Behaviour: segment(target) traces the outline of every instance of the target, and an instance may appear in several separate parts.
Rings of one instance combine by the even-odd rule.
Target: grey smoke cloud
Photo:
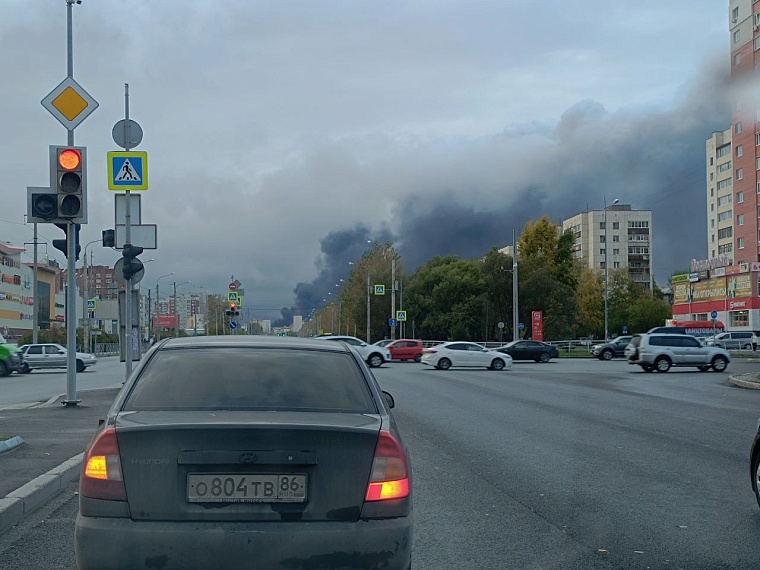
[[[654,269],[657,283],[664,284],[671,271],[707,254],[706,223],[705,141],[713,131],[725,129],[730,121],[725,67],[711,62],[673,109],[666,111],[607,111],[598,101],[584,100],[567,109],[553,130],[542,128],[514,129],[452,148],[440,143],[419,146],[394,162],[396,194],[390,201],[392,238],[399,248],[407,271],[412,271],[435,255],[453,254],[468,258],[482,255],[492,247],[510,244],[513,228],[519,232],[527,221],[547,214],[557,222],[586,209],[602,209],[605,197],[610,204],[615,198],[636,208],[653,210]],[[328,232],[323,239],[319,275],[311,283],[299,283],[295,290],[299,305],[311,305],[332,289],[347,260],[364,250],[370,231],[368,222],[351,229]],[[382,177],[383,160],[366,163],[361,179]]]

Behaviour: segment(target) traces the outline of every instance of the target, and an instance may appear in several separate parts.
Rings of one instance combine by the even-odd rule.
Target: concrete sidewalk
[[[18,436],[23,440],[22,444],[0,454],[0,532],[18,523],[26,513],[30,512],[53,496],[66,484],[80,475],[82,453],[96,431],[100,420],[104,419],[119,389],[82,391],[77,395],[82,402],[77,406],[68,407],[62,404],[64,396],[44,405],[20,409],[0,410],[0,434],[6,438]]]

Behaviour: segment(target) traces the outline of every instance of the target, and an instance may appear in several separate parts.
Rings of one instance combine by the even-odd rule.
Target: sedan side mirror
[[[390,393],[386,391],[382,391],[382,393],[389,408],[392,409],[395,407],[395,401],[393,397]]]

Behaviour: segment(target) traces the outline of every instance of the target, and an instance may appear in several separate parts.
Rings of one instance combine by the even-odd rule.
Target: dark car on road
[[[626,336],[619,336],[609,342],[593,345],[591,351],[592,355],[602,360],[610,360],[614,357],[625,357],[625,349],[632,339],[632,335]]]
[[[750,472],[752,488],[759,506],[760,506],[760,419],[758,422],[758,427],[751,450],[750,459]]]
[[[79,511],[75,526],[75,550],[79,569],[176,568],[191,569],[232,568],[373,568],[408,570],[411,566],[412,526],[411,473],[407,453],[390,410],[394,405],[392,395],[381,391],[367,364],[347,344],[314,339],[253,336],[167,338],[152,347],[123,386],[85,453],[80,480]]]
[[[510,355],[513,360],[532,360],[536,362],[548,362],[552,358],[556,358],[560,355],[557,348],[544,342],[532,340],[520,340],[513,341],[495,350]]]

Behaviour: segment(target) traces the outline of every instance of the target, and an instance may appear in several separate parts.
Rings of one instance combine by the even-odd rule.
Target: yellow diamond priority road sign
[[[98,107],[98,103],[72,78],[68,77],[48,94],[41,102],[44,107],[69,130],[73,130],[77,126]]]

